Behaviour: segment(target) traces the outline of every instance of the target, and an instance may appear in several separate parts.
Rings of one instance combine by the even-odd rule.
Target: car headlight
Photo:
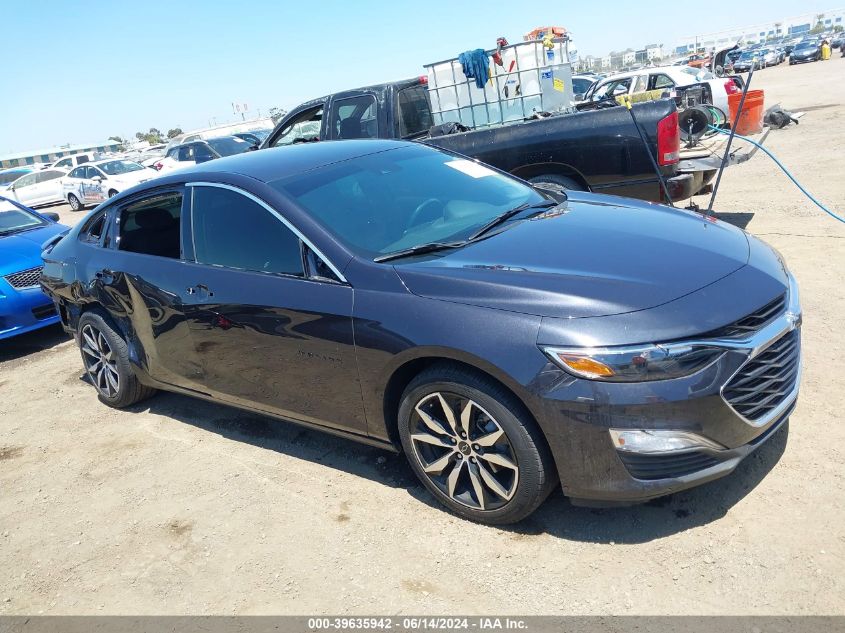
[[[673,343],[664,345],[656,344],[629,347],[585,348],[572,348],[542,347],[543,351],[553,362],[566,371],[578,377],[594,380],[622,382],[637,382],[672,379],[693,374],[714,362],[726,352],[724,348],[698,343]]]

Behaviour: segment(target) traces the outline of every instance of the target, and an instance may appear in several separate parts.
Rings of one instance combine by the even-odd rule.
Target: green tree
[[[167,139],[171,139],[183,133],[183,131],[180,127],[176,127],[176,128],[169,129],[167,133]]]
[[[111,136],[107,139],[109,140],[113,140],[120,144],[118,149],[123,152],[126,148],[127,140],[122,138],[122,137],[115,135],[116,136]]]
[[[159,144],[163,142],[162,133],[156,128],[150,128],[149,132],[137,132],[135,136],[139,141],[145,141],[151,144]]]

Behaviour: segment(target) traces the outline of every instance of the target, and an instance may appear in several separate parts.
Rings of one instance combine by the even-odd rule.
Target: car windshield
[[[97,167],[108,175],[117,175],[145,169],[144,167],[137,163],[131,161],[121,160],[116,160],[98,164]]]
[[[210,139],[206,142],[221,156],[229,156],[242,153],[247,151],[253,146],[248,141],[235,137],[222,137],[220,138]]]
[[[750,60],[754,58],[756,54],[756,52],[748,51],[742,53],[740,57],[741,60]]]
[[[23,209],[4,202],[0,200],[0,236],[43,225],[44,221],[37,216]]]
[[[283,178],[270,183],[274,188],[291,197],[353,251],[367,257],[378,256],[436,242],[454,242],[464,240],[498,216],[519,206],[543,203],[546,199],[530,187],[476,162],[421,146],[400,148],[363,156],[326,166],[307,173]]]
[[[260,141],[264,141],[269,135],[272,130],[264,129],[259,129],[257,130],[249,130],[247,133],[257,137]]]
[[[814,49],[816,48],[816,44],[811,42],[804,42],[802,43],[797,45],[794,50],[797,51]]]

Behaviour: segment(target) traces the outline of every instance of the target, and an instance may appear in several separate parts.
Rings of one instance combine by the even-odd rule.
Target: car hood
[[[516,224],[488,238],[457,249],[395,263],[395,269],[409,291],[423,297],[549,317],[576,318],[612,315],[655,307],[694,292],[738,270],[748,262],[749,246],[745,232],[722,222],[703,219],[701,215],[648,203],[639,203],[609,196],[579,193],[550,212]]]
[[[131,185],[137,184],[148,180],[157,175],[157,172],[153,173],[152,170],[146,169],[139,170],[108,177],[109,179],[122,184]]]
[[[811,49],[803,50],[799,51],[793,50],[792,56],[797,57],[805,57],[814,55],[818,53],[818,49]]]
[[[53,236],[67,231],[68,227],[61,224],[49,224],[45,226],[24,232],[0,237],[0,276],[6,275],[37,266],[41,265],[41,247],[43,243]]]

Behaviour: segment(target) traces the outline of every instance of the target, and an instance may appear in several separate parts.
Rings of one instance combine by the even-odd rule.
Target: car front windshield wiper
[[[466,245],[468,241],[449,242],[448,243],[440,242],[434,242],[422,244],[383,255],[374,258],[374,262],[383,262],[408,256],[433,252],[447,249],[458,248]]]
[[[0,229],[0,236],[10,235],[38,228],[42,225],[38,224],[36,225],[28,225],[3,229]]]
[[[473,241],[484,235],[494,228],[504,223],[508,220],[524,211],[531,209],[545,209],[557,206],[559,202],[548,200],[536,203],[524,203],[497,216],[481,227],[468,237],[467,241]]]

